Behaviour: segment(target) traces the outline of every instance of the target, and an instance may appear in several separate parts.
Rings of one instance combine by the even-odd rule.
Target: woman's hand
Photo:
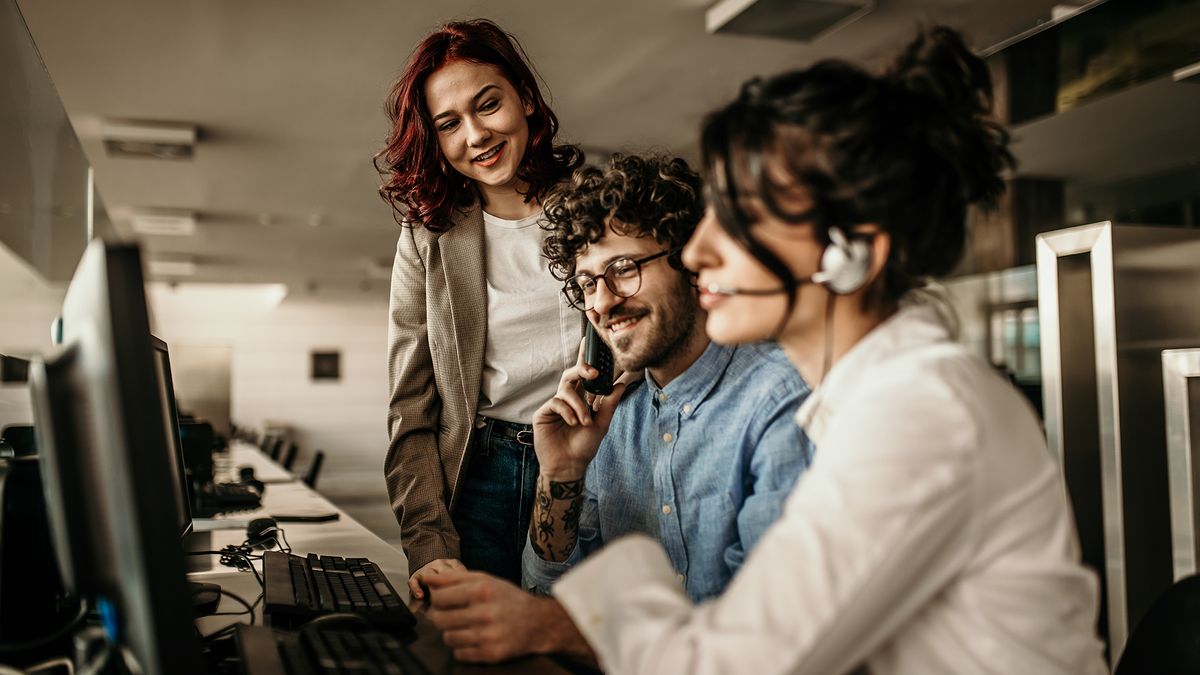
[[[410,576],[408,583],[411,596],[416,600],[423,600],[426,596],[425,590],[428,586],[427,580],[431,577],[450,570],[466,571],[466,567],[457,559],[436,559],[423,566]]]

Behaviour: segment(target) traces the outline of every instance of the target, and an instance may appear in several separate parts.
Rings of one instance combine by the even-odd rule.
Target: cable
[[[250,603],[240,596],[224,589],[220,589],[220,594],[226,596],[227,596],[236,601],[246,608],[246,612],[226,613],[226,615],[231,614],[248,614],[250,618],[250,625],[254,625],[254,607]]]
[[[60,657],[30,666],[26,671],[26,675],[33,675],[39,671],[65,666],[67,670],[68,675],[73,675],[75,671],[73,662],[68,657]]]
[[[286,538],[285,530],[282,528],[278,528],[277,530],[279,534],[282,539],[283,543],[286,548],[280,548],[281,552],[289,554],[292,552],[292,548]]]
[[[248,571],[253,573],[260,587],[264,587],[264,581],[253,564],[255,558],[242,551],[240,547],[235,548],[231,545],[219,551],[199,551],[189,552],[186,554],[190,556],[209,555],[219,555],[221,564],[234,567],[240,571]]]
[[[86,616],[88,608],[87,603],[80,599],[79,603],[80,607],[75,616],[65,624],[49,634],[25,643],[0,643],[0,654],[5,654],[32,649],[46,645],[64,636],[76,628]]]

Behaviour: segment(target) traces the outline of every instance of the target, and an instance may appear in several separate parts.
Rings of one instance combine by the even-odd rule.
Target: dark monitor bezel
[[[75,430],[80,454],[90,454],[82,499],[97,508],[89,516],[95,535],[89,543],[97,565],[83,574],[75,568],[75,578],[87,577],[89,584],[79,590],[94,596],[103,616],[109,607],[108,635],[136,659],[145,675],[196,675],[199,652],[193,623],[170,470],[170,456],[151,338],[139,247],[131,244],[117,244],[96,240],[89,245],[70,284],[63,305],[63,345],[73,357],[62,364],[81,388],[76,406],[89,423]]]
[[[191,533],[194,525],[191,504],[191,487],[187,474],[179,426],[177,403],[175,396],[169,351],[167,343],[151,333],[150,338],[157,359],[160,355],[162,359],[162,379],[160,391],[167,405],[168,422],[172,427],[166,430],[170,437],[171,449],[176,469],[180,494],[178,495],[183,511],[180,515],[182,523],[180,534],[181,541]]]

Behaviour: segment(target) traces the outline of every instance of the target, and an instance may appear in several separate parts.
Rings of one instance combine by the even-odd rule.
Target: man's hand
[[[459,661],[492,663],[525,655],[555,653],[592,657],[592,652],[559,603],[551,598],[534,596],[507,582],[483,573],[450,571],[429,578],[431,605],[426,615],[443,633],[443,640]]]
[[[615,409],[626,387],[627,378],[619,377],[611,394],[594,398],[582,390],[581,381],[596,378],[597,371],[583,362],[583,343],[581,343],[577,363],[562,374],[555,396],[538,409],[533,416],[534,446],[539,462],[541,474],[552,480],[565,481],[582,478],[590,461],[594,458],[611,422]]]
[[[410,576],[408,583],[411,596],[415,600],[421,600],[425,598],[425,593],[421,586],[428,586],[430,578],[442,573],[454,570],[465,571],[465,567],[458,559],[436,559],[423,566]]]

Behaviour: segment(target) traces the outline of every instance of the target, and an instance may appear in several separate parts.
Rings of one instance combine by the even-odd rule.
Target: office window
[[[991,361],[995,366],[1009,370],[1019,382],[1040,382],[1040,328],[1036,301],[993,306],[990,310],[989,335]]]

